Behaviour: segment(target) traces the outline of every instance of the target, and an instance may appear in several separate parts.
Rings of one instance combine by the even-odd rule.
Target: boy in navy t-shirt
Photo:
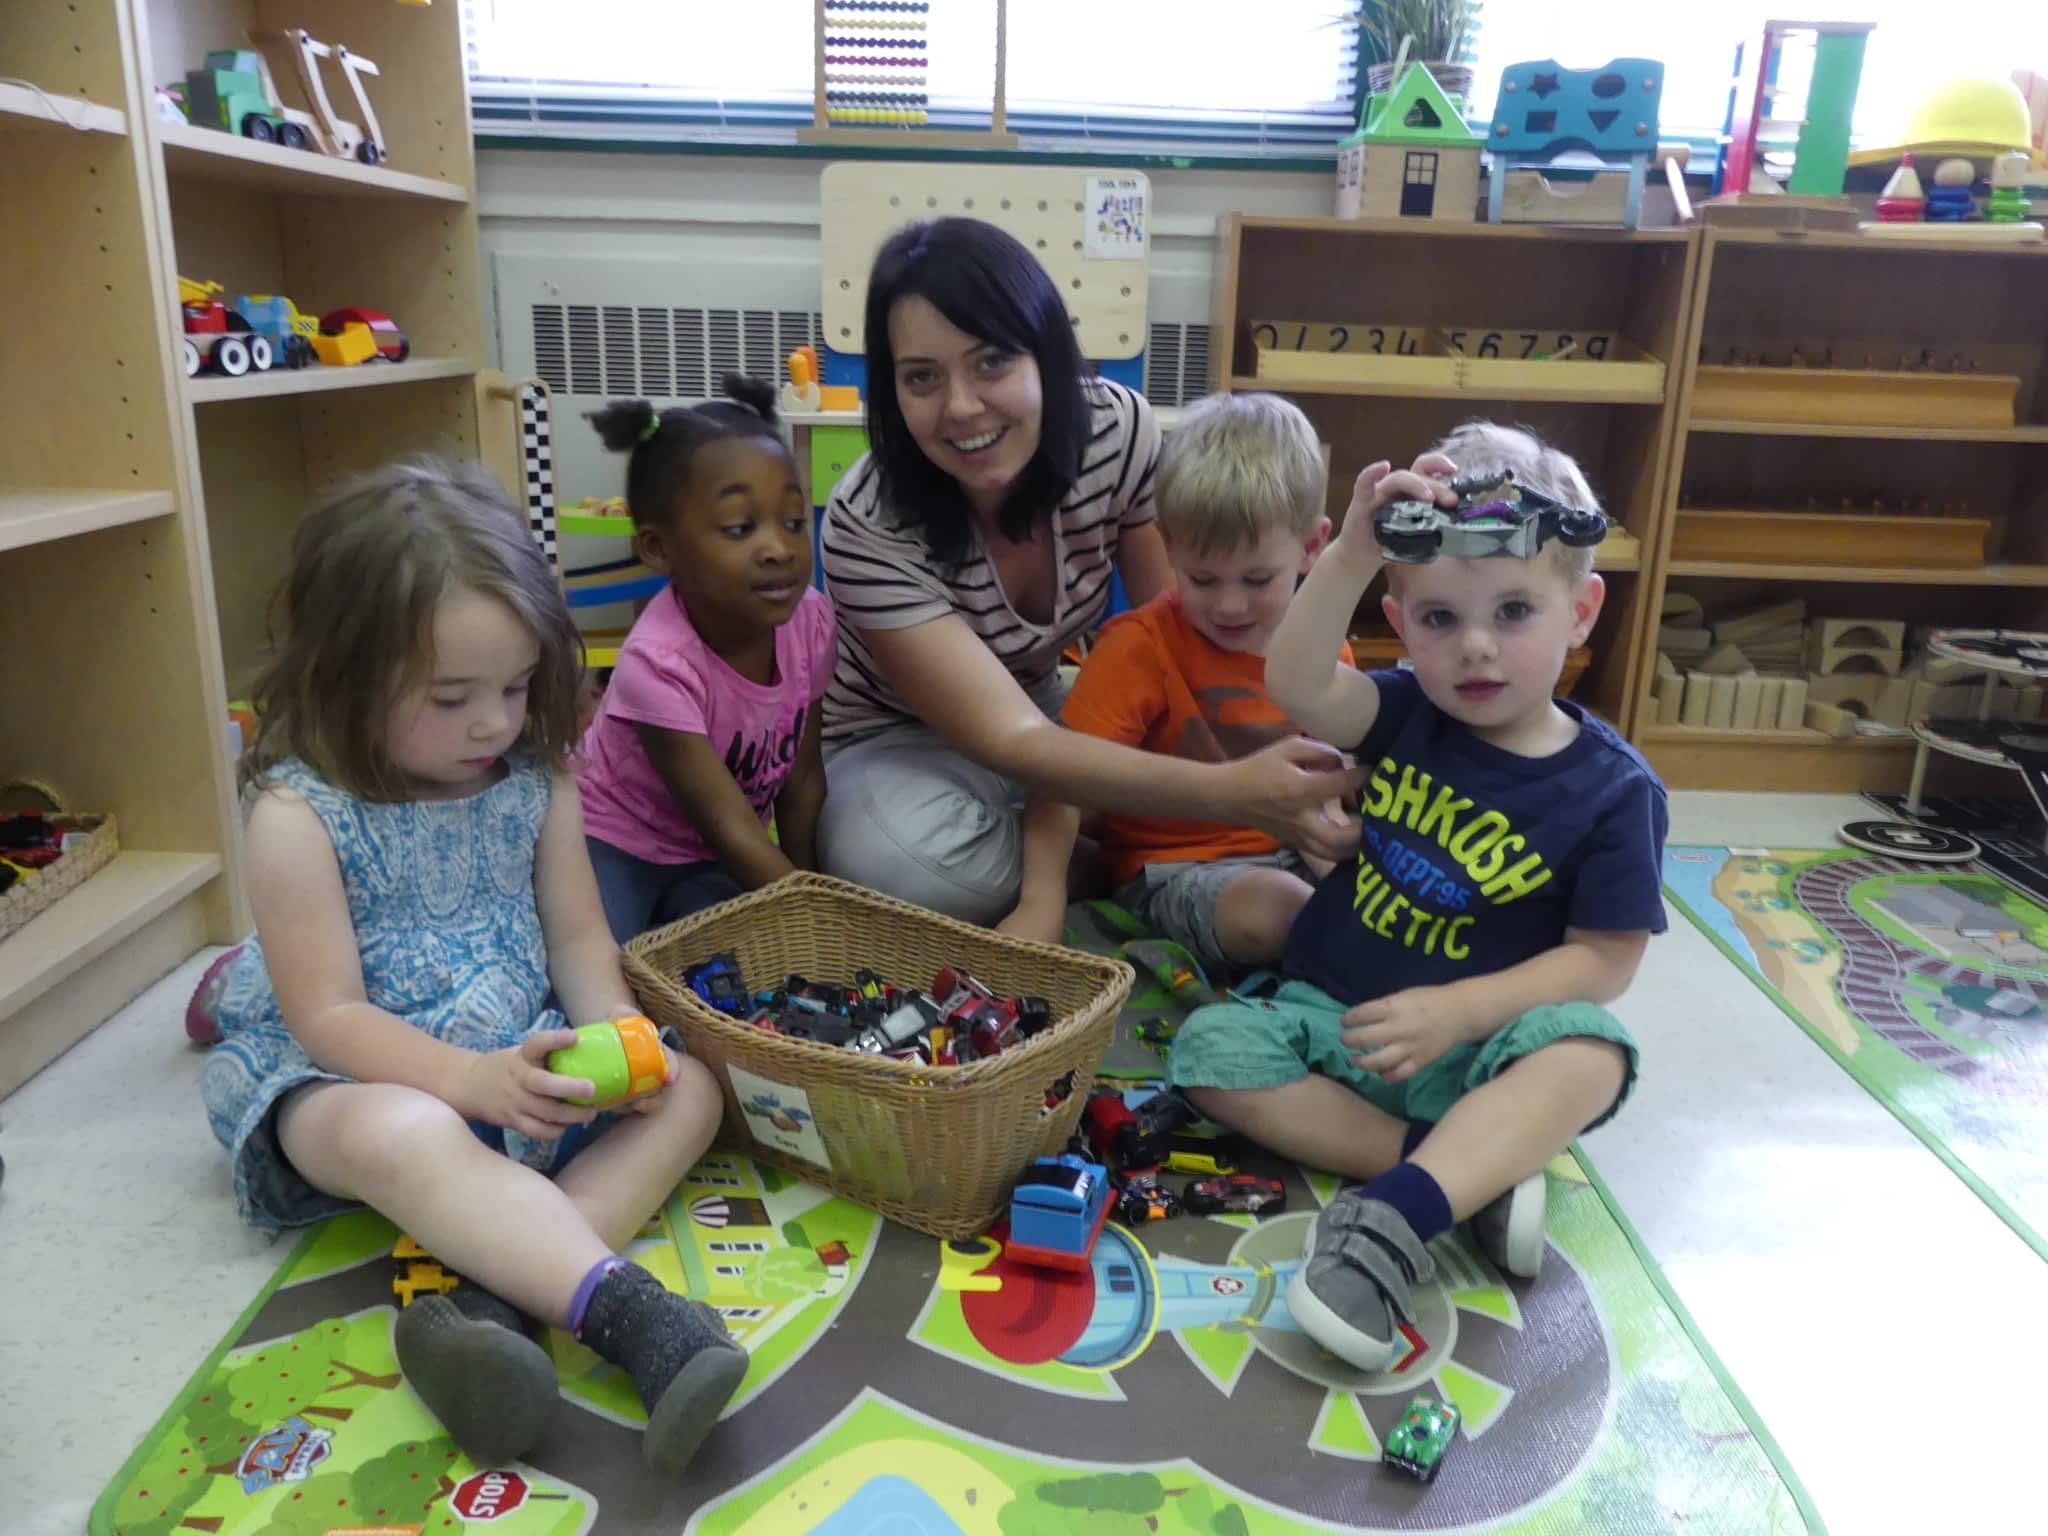
[[[1283,985],[1270,1002],[1235,1001],[1195,1012],[1174,1042],[1169,1075],[1206,1114],[1299,1161],[1365,1179],[1323,1210],[1287,1298],[1292,1316],[1320,1345],[1365,1370],[1383,1369],[1410,1311],[1410,1288],[1434,1272],[1425,1243],[1468,1216],[1481,1249],[1509,1275],[1533,1277],[1544,1253],[1544,1165],[1624,1100],[1636,1071],[1636,1045],[1605,1007],[1628,987],[1650,936],[1666,927],[1658,875],[1667,820],[1664,789],[1644,760],[1606,725],[1553,693],[1568,650],[1589,636],[1605,593],[1588,550],[1549,540],[1530,558],[1502,555],[1390,566],[1384,610],[1405,642],[1415,670],[1359,673],[1335,662],[1357,603],[1382,565],[1372,515],[1391,500],[1454,501],[1441,476],[1512,470],[1518,483],[1566,505],[1596,510],[1578,466],[1528,433],[1480,423],[1460,429],[1407,472],[1376,463],[1360,474],[1343,529],[1298,592],[1268,650],[1267,689],[1305,732],[1352,750],[1367,769],[1360,854],[1324,879],[1290,930]]]

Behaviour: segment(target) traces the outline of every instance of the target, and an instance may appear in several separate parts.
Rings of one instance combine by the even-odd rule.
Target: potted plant
[[[1481,9],[1480,0],[1361,0],[1355,16],[1363,35],[1372,43],[1380,61],[1369,66],[1366,80],[1371,94],[1385,93],[1394,83],[1394,63],[1407,40],[1407,58],[1421,62],[1446,93],[1470,101],[1474,72],[1464,58]]]

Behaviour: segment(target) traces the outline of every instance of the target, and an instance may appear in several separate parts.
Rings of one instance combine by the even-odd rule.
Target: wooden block
[[[1756,670],[1737,645],[1727,644],[1719,646],[1698,664],[1698,669],[1709,674],[1731,676]]]
[[[1990,523],[1984,519],[1958,517],[1909,517],[1801,512],[1681,509],[1676,515],[1671,552],[1673,561],[1870,566],[1888,568],[1973,568],[1983,565]]]
[[[1765,675],[1760,678],[1760,692],[1757,724],[1759,729],[1770,729],[1776,726],[1785,678],[1779,676]]]
[[[1735,694],[1731,722],[1735,730],[1755,730],[1758,725],[1763,693],[1763,679],[1753,672],[1735,677]]]
[[[1699,599],[1685,592],[1667,589],[1663,597],[1660,609],[1660,619],[1663,624],[1676,626],[1688,618],[1694,621],[1696,627],[1703,623],[1704,608]]]
[[[1696,370],[1693,409],[1696,418],[1851,426],[1942,427],[2007,429],[2013,427],[2020,378],[2010,375],[1751,366],[1701,366]]]
[[[1822,642],[1816,632],[1809,640],[1805,661],[1808,673],[1826,676],[1844,668],[1853,672],[1881,673],[1887,676],[1897,676],[1903,665],[1903,653],[1896,647],[1864,645],[1828,645]]]
[[[1816,701],[1809,701],[1804,708],[1804,723],[1807,728],[1835,738],[1846,738],[1855,734],[1858,716],[1848,710]]]
[[[1795,730],[1803,726],[1808,688],[1805,678],[1786,678],[1781,689],[1778,715],[1776,723],[1779,730]]]
[[[1912,680],[1894,677],[1883,680],[1874,691],[1875,696],[1869,712],[1869,718],[1896,729],[1905,729],[1912,723],[1911,704],[1915,686]]]
[[[1840,706],[1856,705],[1860,712],[1867,712],[1874,702],[1877,692],[1890,680],[1882,674],[1864,672],[1833,675],[1809,674],[1806,679],[1809,700]]]
[[[1674,629],[1663,626],[1658,633],[1657,646],[1680,661],[1692,660],[1704,656],[1712,647],[1711,633],[1704,629]]]
[[[1668,657],[1660,656],[1654,688],[1658,724],[1677,724],[1681,721],[1685,689],[1685,678],[1670,662]]]
[[[1706,726],[1709,711],[1711,679],[1705,673],[1692,672],[1687,675],[1684,692],[1681,723],[1688,726]]]
[[[1709,678],[1709,699],[1706,724],[1709,728],[1726,729],[1732,725],[1736,680],[1732,675],[1714,675]]]
[[[1901,650],[1905,641],[1906,623],[1902,620],[1847,618],[1815,619],[1809,631],[1810,640],[1826,646],[1849,646]]]
[[[1712,627],[1717,641],[1741,643],[1785,630],[1799,631],[1806,618],[1807,610],[1805,600],[1793,599],[1715,620]]]

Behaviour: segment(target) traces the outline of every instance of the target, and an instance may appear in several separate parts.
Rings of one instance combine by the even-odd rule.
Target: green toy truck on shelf
[[[216,128],[263,142],[275,142],[291,149],[312,148],[307,128],[289,119],[275,95],[261,57],[254,50],[218,50],[206,55],[206,68],[187,72],[184,105],[193,125]]]
[[[1418,1395],[1410,1401],[1402,1416],[1388,1436],[1383,1451],[1382,1462],[1426,1483],[1433,1481],[1461,1421],[1461,1413],[1455,1405]]]

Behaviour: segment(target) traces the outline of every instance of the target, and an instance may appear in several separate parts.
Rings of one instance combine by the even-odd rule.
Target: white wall
[[[819,259],[819,160],[654,154],[553,152],[485,149],[478,156],[479,208],[487,282],[502,255],[573,263],[597,254],[673,260],[686,265],[758,264],[806,274],[814,285]],[[1294,172],[1151,169],[1153,192],[1152,319],[1206,320],[1216,217],[1227,210],[1280,215],[1326,215],[1332,203],[1332,176]],[[512,305],[501,316],[493,292],[492,345],[500,349],[499,321],[524,323]]]

